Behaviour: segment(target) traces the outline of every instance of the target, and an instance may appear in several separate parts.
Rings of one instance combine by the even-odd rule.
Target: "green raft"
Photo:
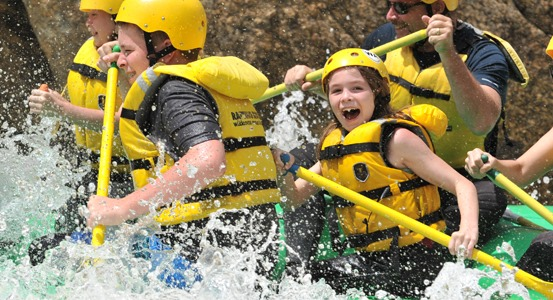
[[[496,225],[494,237],[491,239],[480,249],[489,254],[513,266],[517,263],[509,255],[501,251],[497,251],[497,248],[501,246],[503,242],[508,242],[513,248],[517,262],[528,248],[534,238],[545,230],[553,230],[553,226],[540,216],[528,207],[524,205],[509,205],[508,208],[515,214],[545,229],[540,229],[526,225],[522,225],[514,220],[504,218]],[[339,255],[338,253],[333,251],[330,242],[330,235],[326,225],[321,238],[321,244],[318,251],[317,259],[323,260],[335,257]],[[545,296],[533,290],[529,290],[531,299],[547,299]],[[493,284],[493,279],[482,279],[479,283],[481,287],[486,288]],[[475,267],[482,270],[489,270],[490,268],[484,265],[477,263]],[[522,297],[516,296],[512,296],[508,299],[522,299]],[[346,250],[345,255],[354,252],[352,251]],[[551,211],[553,211],[553,206],[546,206]]]
[[[500,223],[496,225],[496,234],[481,250],[498,258],[513,266],[516,264],[509,255],[497,252],[496,248],[504,242],[508,242],[513,248],[517,262],[526,251],[535,237],[545,231],[518,224],[510,220],[502,219]],[[553,230],[553,225],[552,225],[528,207],[524,205],[510,205],[509,208],[512,212],[537,225],[549,230]],[[548,299],[545,296],[535,291],[529,290],[531,299]],[[481,286],[486,287],[492,282],[480,282]],[[546,206],[548,210],[553,211],[553,206]],[[486,266],[479,265],[478,269],[484,269]],[[514,299],[523,299],[517,298],[511,297]]]

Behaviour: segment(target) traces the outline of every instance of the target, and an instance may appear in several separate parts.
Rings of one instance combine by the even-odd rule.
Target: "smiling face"
[[[366,79],[361,74],[357,68],[353,67],[345,67],[334,71],[330,76],[328,83],[328,97],[333,113],[344,129],[350,131],[357,127],[369,121],[373,115],[375,108],[375,95]]]
[[[389,3],[403,3],[411,7],[403,14],[398,13],[392,5],[389,8],[386,17],[386,19],[394,25],[396,30],[397,38],[400,38],[415,32],[422,29],[426,28],[426,26],[422,21],[421,17],[427,14],[426,5],[417,5],[422,1],[412,0],[393,0]]]
[[[147,51],[143,33],[141,29],[135,25],[122,23],[119,27],[118,34],[118,40],[121,52],[117,61],[118,67],[126,73],[130,84],[134,83],[140,74],[149,67],[149,61],[147,58]]]
[[[116,27],[111,15],[104,11],[100,10],[92,10],[87,13],[88,17],[86,21],[86,26],[94,40],[94,44],[97,48],[110,41],[114,40]]]

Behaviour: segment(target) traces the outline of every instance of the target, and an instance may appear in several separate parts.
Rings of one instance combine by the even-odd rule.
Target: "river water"
[[[234,252],[207,245],[200,256],[199,265],[204,279],[187,291],[167,287],[155,277],[159,274],[150,271],[149,261],[131,255],[129,249],[134,237],[148,233],[152,226],[151,218],[145,217],[136,224],[121,226],[118,231],[109,231],[105,244],[98,248],[83,244],[64,242],[49,255],[43,264],[31,268],[26,252],[28,244],[35,238],[53,232],[51,210],[65,202],[72,192],[65,184],[77,179],[87,170],[71,170],[71,165],[60,153],[59,149],[50,147],[53,129],[56,125],[56,120],[43,118],[39,124],[34,124],[28,119],[28,132],[16,134],[8,129],[8,134],[2,138],[0,149],[0,193],[0,299],[203,299],[356,299],[364,296],[361,292],[353,290],[346,295],[337,295],[325,282],[312,282],[308,275],[298,282],[285,277],[276,289],[264,279],[256,276],[249,265],[250,257],[256,255],[255,249],[248,253]],[[506,275],[505,284],[487,291],[480,288],[477,283],[481,276],[499,276],[465,268],[461,263],[448,263],[434,284],[428,290],[427,299],[491,299],[491,291],[513,291],[521,295],[521,299],[528,299],[527,290]],[[303,98],[302,93],[294,93],[277,104],[274,126],[268,129],[268,140],[274,145],[286,150],[298,146],[305,141],[318,141],[308,130],[307,121],[299,113]],[[383,290],[374,296],[379,299],[395,299]],[[207,226],[225,226],[216,222]],[[320,102],[322,110],[326,109],[325,102]]]

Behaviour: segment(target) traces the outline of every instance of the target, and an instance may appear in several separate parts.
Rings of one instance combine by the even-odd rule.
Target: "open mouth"
[[[87,29],[90,35],[93,36],[97,35],[98,32],[94,30],[94,28],[90,26],[87,26]]]
[[[342,112],[343,115],[345,119],[350,120],[355,119],[360,114],[360,110],[355,108],[351,108],[347,109],[344,109]]]

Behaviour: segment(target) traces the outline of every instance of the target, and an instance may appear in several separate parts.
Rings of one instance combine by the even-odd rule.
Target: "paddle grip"
[[[121,52],[120,46],[119,45],[115,45],[112,49],[112,52]],[[112,61],[110,67],[115,68],[117,68],[117,63],[115,60],[113,63]]]
[[[291,173],[295,175],[296,175],[297,172],[299,168],[300,167],[296,164],[294,164],[286,171]],[[284,153],[280,155],[281,160],[285,163],[284,164],[288,163],[290,160],[290,156],[288,153]]]
[[[483,154],[482,153],[481,158],[484,163],[487,163],[489,159],[488,156],[489,155]]]
[[[499,173],[497,170],[493,169],[487,172],[487,175],[491,177],[493,179],[495,179]],[[487,154],[483,154],[482,153],[481,158],[484,163],[487,163],[489,160],[489,158]]]

